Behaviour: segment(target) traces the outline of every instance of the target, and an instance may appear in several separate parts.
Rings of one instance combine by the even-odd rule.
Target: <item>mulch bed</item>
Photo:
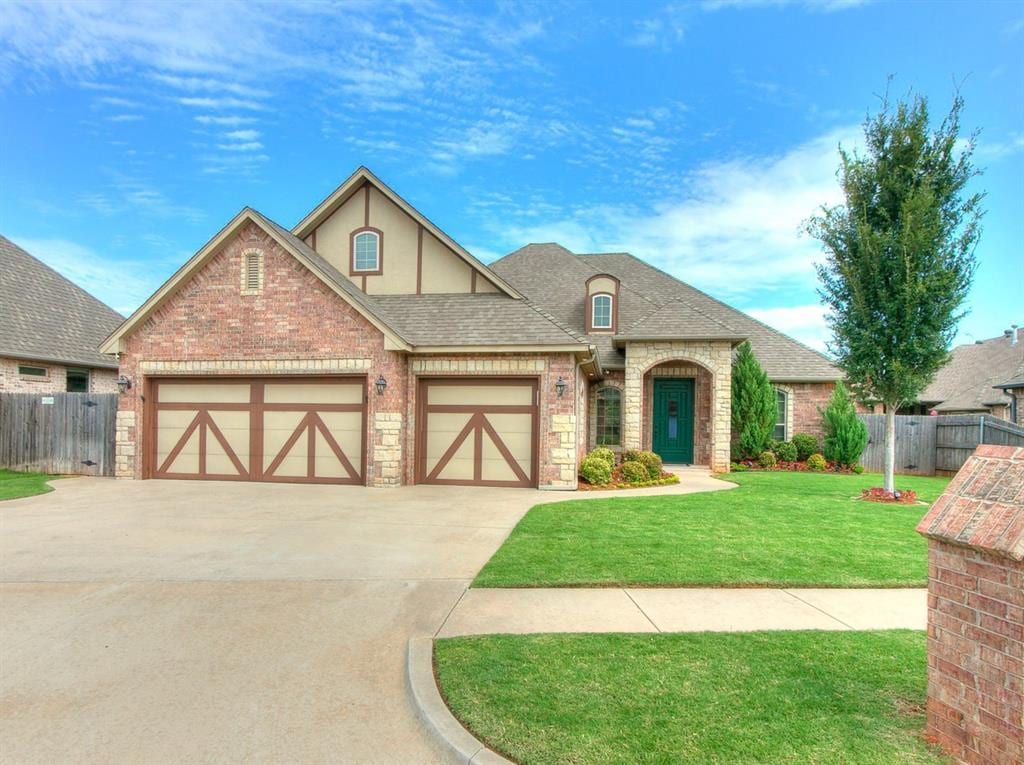
[[[870,488],[862,490],[861,496],[861,500],[883,503],[908,504],[915,504],[917,501],[917,494],[912,490],[898,490],[891,492],[879,487]]]
[[[590,484],[580,476],[578,480],[578,491],[594,491],[647,488],[654,486],[671,485],[679,482],[679,476],[663,471],[660,478],[647,481],[637,484],[626,482],[622,477],[618,465],[613,471],[610,484],[598,485]]]

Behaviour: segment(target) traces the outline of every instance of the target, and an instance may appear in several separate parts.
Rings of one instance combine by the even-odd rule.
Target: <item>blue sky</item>
[[[979,269],[959,341],[996,336],[1024,312],[1024,2],[861,2],[857,0],[652,3],[520,3],[356,2],[342,3],[2,3],[0,21],[0,231],[123,312],[131,311],[245,204],[290,227],[359,165],[365,164],[481,259],[489,261],[531,241],[557,241],[576,251],[626,250],[820,348],[826,339],[813,265],[822,254],[799,226],[820,204],[837,201],[837,145],[856,145],[862,122],[893,74],[891,93],[922,92],[941,118],[958,82],[967,104],[964,125],[981,129],[976,158],[986,170],[976,185],[989,193]]]

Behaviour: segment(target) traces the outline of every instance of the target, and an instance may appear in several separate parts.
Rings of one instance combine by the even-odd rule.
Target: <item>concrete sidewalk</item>
[[[468,589],[439,630],[438,637],[478,634],[564,632],[669,632],[783,630],[863,630],[904,628],[924,630],[926,625],[927,589],[810,589],[700,588],[604,588]]]

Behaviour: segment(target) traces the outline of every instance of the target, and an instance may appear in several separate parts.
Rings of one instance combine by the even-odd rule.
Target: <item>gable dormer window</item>
[[[351,273],[362,275],[382,274],[382,232],[376,229],[365,227],[353,232],[351,242]]]
[[[619,282],[617,278],[608,274],[597,274],[588,279],[586,285],[585,317],[585,332],[617,332],[618,324],[617,316],[618,312]]]
[[[612,329],[612,318],[613,296],[605,294],[597,294],[592,296],[592,329]]]

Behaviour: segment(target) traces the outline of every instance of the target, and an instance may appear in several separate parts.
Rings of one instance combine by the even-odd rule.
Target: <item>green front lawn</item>
[[[885,587],[926,585],[926,541],[913,530],[927,509],[922,505],[886,505],[855,500],[862,488],[880,485],[882,476],[772,472],[733,473],[727,477],[740,488],[720,492],[673,496],[595,499],[539,505],[530,510],[473,582],[478,587],[589,586],[627,585],[650,586],[760,586]],[[931,502],[939,496],[949,479],[899,476],[897,487],[916,491],[920,499]]]
[[[926,685],[925,633],[903,630],[875,632],[779,632],[628,635],[499,635],[437,640],[435,659],[440,688],[452,711],[479,739],[520,763],[589,765],[600,763],[726,763],[733,765],[776,763],[912,764],[949,762],[921,741]]]
[[[0,501],[5,500],[31,496],[48,492],[54,490],[45,483],[61,476],[38,473],[28,473],[0,470]]]

